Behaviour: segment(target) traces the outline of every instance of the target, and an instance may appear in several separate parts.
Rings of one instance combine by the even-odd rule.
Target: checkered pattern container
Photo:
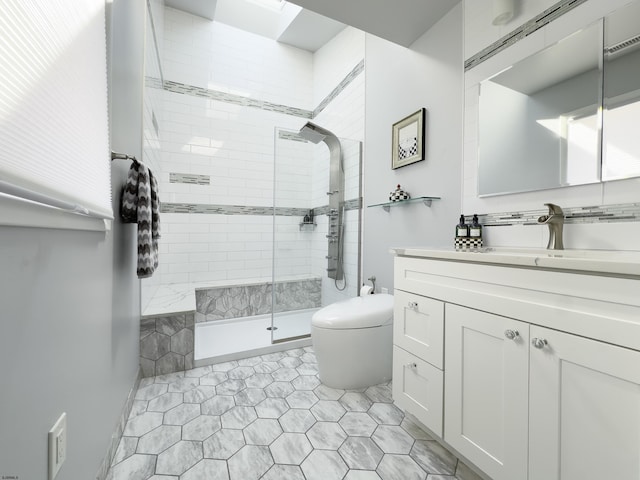
[[[482,238],[468,237],[455,237],[455,250],[471,250],[479,248],[483,246]]]
[[[394,192],[390,192],[389,200],[393,202],[401,201],[410,199],[410,197],[409,193],[402,190],[400,185],[398,183],[397,188]]]

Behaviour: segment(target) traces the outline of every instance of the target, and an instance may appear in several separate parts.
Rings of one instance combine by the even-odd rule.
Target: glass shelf
[[[430,207],[432,203],[432,200],[438,200],[442,197],[421,196],[423,197],[417,197],[406,200],[391,202],[391,201],[383,203],[368,205],[368,208],[375,207],[382,207],[385,211],[390,212],[390,207],[403,205],[411,203],[417,203],[422,202],[425,206]]]
[[[317,225],[315,222],[301,222],[299,225],[300,231],[310,230],[314,230]]]

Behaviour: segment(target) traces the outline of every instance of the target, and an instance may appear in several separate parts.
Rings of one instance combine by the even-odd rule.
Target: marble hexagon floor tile
[[[390,383],[357,390],[334,389],[320,383],[315,355],[311,346],[233,361],[145,379],[136,393],[134,405],[106,480],[411,480],[481,480],[469,468],[436,442],[412,420],[393,404]]]

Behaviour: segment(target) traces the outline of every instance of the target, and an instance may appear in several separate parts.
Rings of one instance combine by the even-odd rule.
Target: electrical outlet
[[[66,413],[62,413],[62,414],[48,433],[48,458],[49,462],[48,475],[48,480],[54,480],[66,458],[66,440],[67,435],[66,420]]]
[[[388,288],[385,287],[381,287],[381,293],[384,294],[388,294],[389,292]]]

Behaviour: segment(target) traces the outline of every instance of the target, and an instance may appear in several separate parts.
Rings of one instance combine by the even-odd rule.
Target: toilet
[[[311,335],[318,366],[320,381],[329,387],[341,389],[357,389],[383,383],[392,379],[392,336],[393,314],[393,296],[388,294],[376,294],[357,297],[334,303],[321,309],[313,315],[311,323]]]

